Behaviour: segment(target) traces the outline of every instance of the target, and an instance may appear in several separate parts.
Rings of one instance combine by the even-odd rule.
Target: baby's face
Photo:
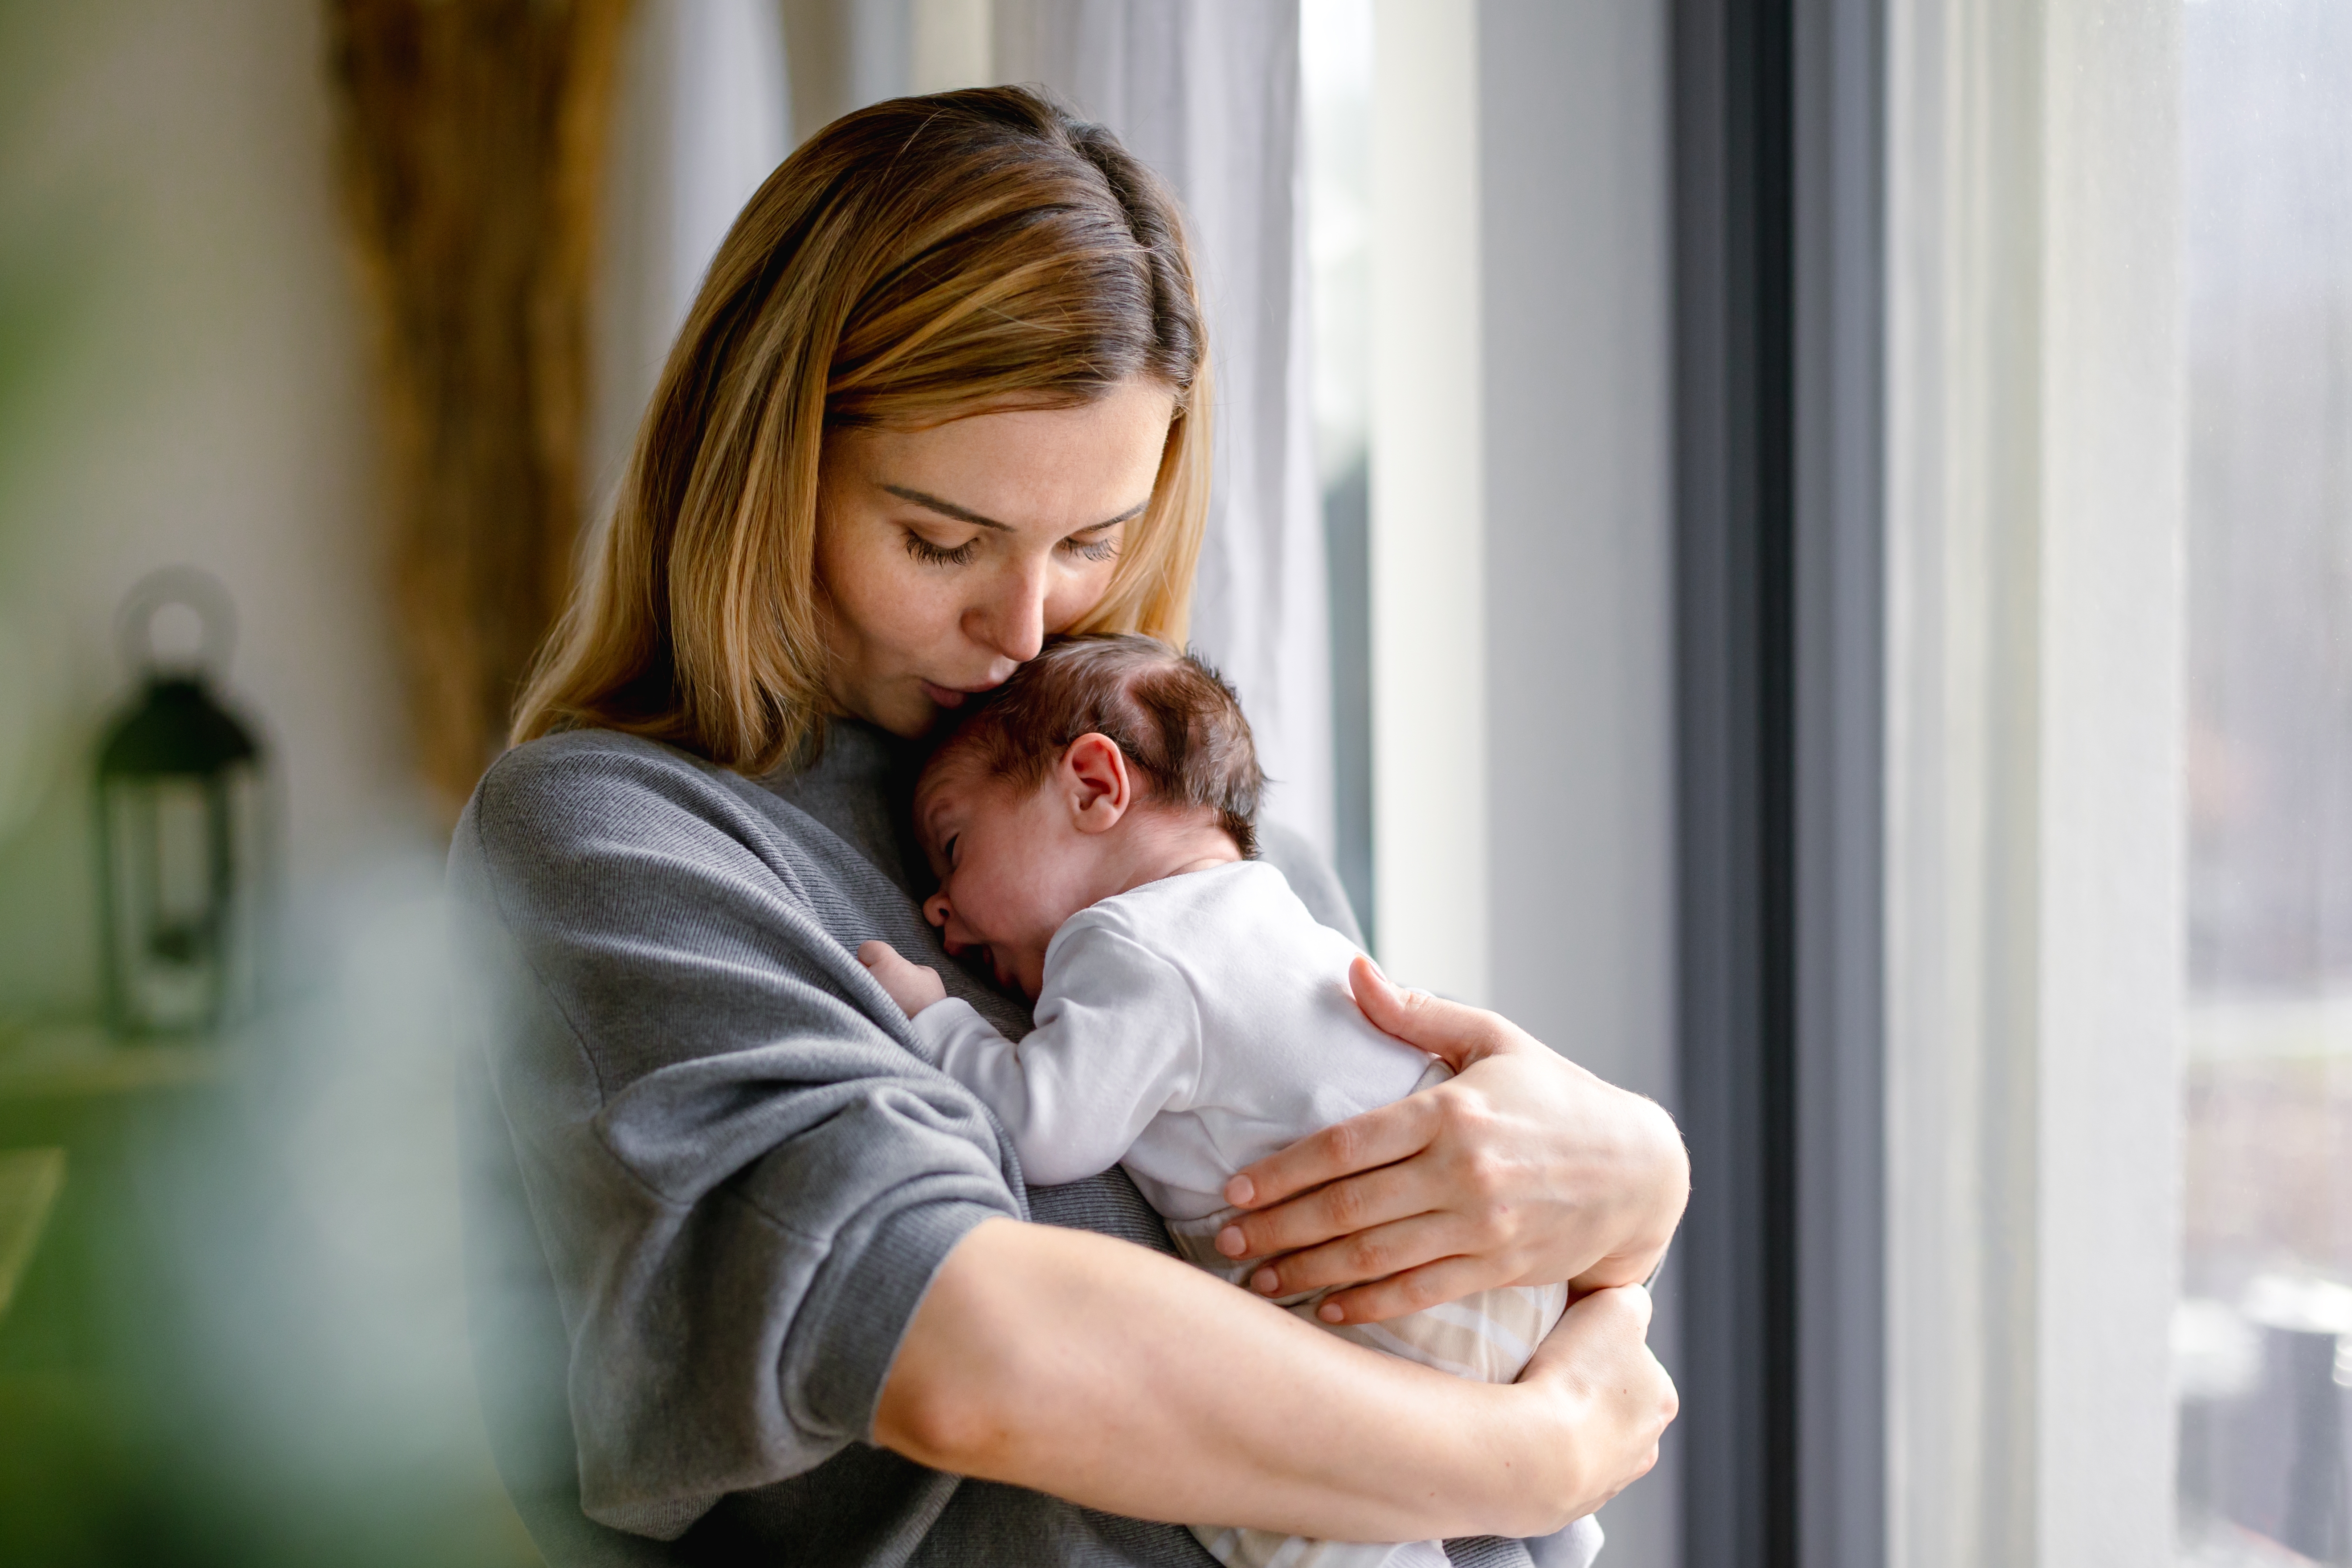
[[[953,956],[978,951],[1002,984],[1017,987],[1033,1001],[1040,994],[1045,949],[1059,925],[1099,898],[1108,846],[1104,835],[1081,832],[1073,823],[1069,804],[1051,782],[1023,791],[992,776],[970,754],[950,752],[924,773],[913,805],[916,832],[940,886],[923,906]]]

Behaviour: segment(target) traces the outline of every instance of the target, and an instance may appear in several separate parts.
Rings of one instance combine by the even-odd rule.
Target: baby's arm
[[[1121,1159],[1151,1118],[1189,1093],[1197,1075],[1199,1027],[1189,988],[1170,966],[1126,936],[1084,922],[1059,936],[1049,954],[1034,1028],[1016,1045],[1007,1040],[966,1003],[947,1000],[936,972],[914,965],[880,942],[864,943],[857,956],[917,1022],[917,1032],[945,1071],[982,1097],[1011,1132],[1029,1182],[1048,1186],[1095,1175]]]

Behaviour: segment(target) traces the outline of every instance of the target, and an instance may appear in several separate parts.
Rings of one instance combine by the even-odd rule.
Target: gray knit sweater
[[[1165,1231],[1120,1171],[1059,1189],[1025,1189],[1011,1142],[976,1099],[924,1060],[904,1017],[852,955],[875,937],[940,970],[949,987],[1015,1037],[1029,1026],[1025,1008],[948,958],[918,906],[929,875],[898,823],[914,757],[880,731],[838,722],[814,768],[762,784],[646,741],[595,731],[545,739],[512,751],[489,771],[459,824],[449,863],[466,958],[460,1092],[470,1297],[484,1407],[502,1475],[551,1563],[1210,1564],[1182,1529],[1105,1516],[1035,1492],[934,1473],[870,1444],[874,1407],[903,1330],[941,1259],[971,1226],[995,1215],[1083,1226],[1166,1251]],[[1265,849],[1320,918],[1355,935],[1334,878],[1295,837],[1269,832]],[[1454,1542],[1457,1563],[1526,1563],[1517,1542]]]

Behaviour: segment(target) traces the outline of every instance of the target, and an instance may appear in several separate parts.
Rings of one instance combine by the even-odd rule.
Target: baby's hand
[[[934,969],[912,963],[885,942],[868,941],[860,945],[856,956],[909,1017],[946,997],[943,982]]]

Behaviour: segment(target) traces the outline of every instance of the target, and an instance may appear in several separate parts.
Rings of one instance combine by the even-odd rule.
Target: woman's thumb
[[[1622,1380],[1604,1373],[1622,1367],[1625,1357],[1638,1358],[1643,1352],[1654,1303],[1644,1287],[1634,1285],[1592,1290],[1570,1302],[1558,1325],[1538,1348],[1536,1361],[1546,1370],[1560,1365],[1572,1366],[1582,1382],[1606,1384]]]
[[[1394,985],[1370,958],[1359,955],[1349,968],[1351,991],[1362,1013],[1375,1026],[1421,1050],[1441,1058],[1458,1072],[1493,1044],[1489,1015],[1418,990],[1402,990]]]

